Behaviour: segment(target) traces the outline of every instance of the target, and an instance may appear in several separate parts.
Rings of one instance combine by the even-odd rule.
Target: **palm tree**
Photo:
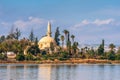
[[[74,42],[72,48],[73,51],[72,51],[75,55],[78,48],[78,44],[79,46],[78,42]]]
[[[69,31],[68,30],[64,30],[63,33],[64,33],[66,38],[65,37],[66,41],[66,47],[67,45],[68,35]]]
[[[73,35],[71,35],[72,42],[74,43],[74,40],[75,36]]]
[[[65,36],[61,35],[62,47],[63,49],[64,41],[64,37]]]
[[[109,47],[111,50],[112,52],[113,50],[115,47],[115,46],[112,42],[109,46]]]
[[[69,32],[68,30],[64,30],[63,32],[65,35],[67,41],[67,36]]]
[[[87,53],[88,49],[87,45],[85,48],[84,46],[85,53]]]

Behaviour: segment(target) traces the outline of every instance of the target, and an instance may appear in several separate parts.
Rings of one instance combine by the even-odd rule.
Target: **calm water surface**
[[[43,64],[37,65],[33,64],[29,65],[31,64],[0,64],[0,80],[120,80],[120,65],[111,65],[105,64],[107,65],[91,64],[85,64],[69,65],[65,64],[55,65],[49,65]]]

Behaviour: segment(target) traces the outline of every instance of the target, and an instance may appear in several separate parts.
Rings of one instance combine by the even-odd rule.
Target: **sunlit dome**
[[[39,42],[40,43],[55,43],[55,41],[52,37],[46,36],[42,38],[41,39]]]
[[[51,46],[51,45],[55,47],[56,46],[56,42],[55,41],[51,36],[51,25],[48,21],[48,23],[47,36],[41,38],[39,42],[38,43],[40,49],[44,49],[52,47]]]

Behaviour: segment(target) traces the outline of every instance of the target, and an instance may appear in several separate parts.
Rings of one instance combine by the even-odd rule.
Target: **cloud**
[[[97,19],[91,23],[94,24],[95,24],[99,26],[102,25],[104,25],[112,23],[114,20],[115,19],[110,19],[102,20]]]
[[[47,22],[48,21],[43,19],[30,16],[31,17],[27,17],[29,18],[25,21],[26,20],[18,20],[13,23],[14,25],[15,26],[21,28],[30,27],[30,26],[34,27],[39,26]]]
[[[17,27],[21,29],[23,29],[33,27],[35,28],[40,27],[48,22],[48,20],[40,18],[30,16],[30,17],[27,18],[27,20],[21,20],[23,19],[16,20],[12,22],[8,22],[2,21],[0,24],[2,26],[7,28],[12,26]],[[53,20],[49,20],[52,21],[53,23]]]
[[[50,23],[55,23],[55,20],[51,20],[53,19],[49,20],[37,17],[29,16],[31,17],[29,17],[26,19],[18,19],[14,21],[0,21],[0,26],[4,28],[0,29],[1,34],[3,34],[7,33],[7,35],[13,26],[15,31],[16,28],[19,28],[20,29],[22,33],[22,37],[27,37],[29,34],[32,28],[35,32],[34,33],[34,34],[39,37],[40,36],[46,35],[43,33],[46,33],[46,29],[48,21],[52,22]]]
[[[96,19],[92,21],[90,21],[86,19],[77,24],[76,24],[73,26],[72,27],[76,28],[84,26],[91,25],[99,26],[111,24],[114,22],[114,19],[110,19],[112,18],[108,19],[103,19],[105,20]]]
[[[83,43],[96,43],[101,42],[102,39],[105,39],[106,41],[106,43],[111,42],[118,43],[116,42],[120,41],[119,33],[120,33],[119,31],[120,27],[119,28],[120,24],[120,22],[117,18],[116,20],[111,18],[107,18],[109,19],[97,19],[91,20],[85,19],[81,21],[81,22],[70,27],[70,32],[75,35],[77,36],[76,39],[78,42]]]
[[[1,25],[5,27],[9,26],[9,23],[5,22],[1,22]]]
[[[80,23],[76,24],[73,26],[71,27],[74,28],[81,27],[85,25],[88,25],[89,23],[89,21],[85,20],[81,21]]]
[[[81,23],[86,25],[90,23],[88,20],[83,20]]]

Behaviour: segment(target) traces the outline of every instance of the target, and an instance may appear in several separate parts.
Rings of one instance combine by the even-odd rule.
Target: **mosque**
[[[40,50],[47,50],[51,51],[51,47],[55,49],[56,49],[57,45],[56,44],[56,40],[55,42],[54,38],[51,37],[52,32],[51,31],[51,24],[52,23],[48,22],[47,31],[47,35],[43,37],[39,40],[38,45]],[[53,51],[53,50],[52,49],[52,51]]]
[[[53,52],[57,52],[59,48],[59,46],[57,46],[56,41],[55,42],[54,38],[51,37],[52,32],[51,31],[51,24],[52,23],[48,22],[47,33],[47,35],[41,38],[38,43],[38,46],[41,51],[46,51],[46,52],[51,54]],[[24,51],[24,55],[26,55],[28,50],[30,47],[31,46],[27,46],[25,50]]]

